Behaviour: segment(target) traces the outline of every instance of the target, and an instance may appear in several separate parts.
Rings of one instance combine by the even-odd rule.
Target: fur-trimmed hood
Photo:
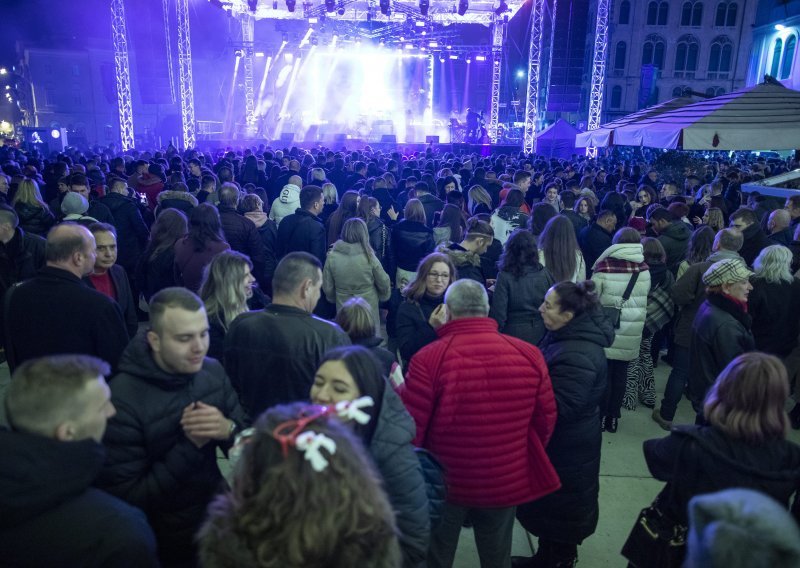
[[[185,191],[175,190],[166,190],[158,193],[157,199],[159,204],[163,203],[163,201],[173,199],[186,201],[193,206],[196,207],[198,204],[197,198]]]
[[[473,252],[465,250],[452,249],[450,246],[459,246],[457,245],[447,245],[446,243],[442,243],[436,248],[436,252],[447,254],[451,259],[456,267],[469,265],[477,267],[481,266],[480,256]]]

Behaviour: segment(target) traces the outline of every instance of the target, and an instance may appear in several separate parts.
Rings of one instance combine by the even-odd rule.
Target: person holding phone
[[[444,294],[457,277],[455,266],[449,256],[443,253],[431,253],[420,262],[415,278],[402,291],[405,301],[400,305],[397,315],[396,332],[399,349],[405,368],[413,355],[422,348],[438,338],[436,330],[447,321],[447,310],[444,304]]]

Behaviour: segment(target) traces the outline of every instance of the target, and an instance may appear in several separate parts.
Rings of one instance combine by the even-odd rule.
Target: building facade
[[[798,62],[798,41],[800,41],[800,0],[761,0],[759,5],[753,30],[753,46],[747,80],[748,85],[756,84],[762,81],[765,75],[769,75],[789,88],[800,90],[800,66]]]
[[[742,88],[747,82],[751,56],[752,32],[757,10],[757,0],[614,0],[610,18],[606,78],[603,103],[603,121],[606,122],[648,106],[679,96],[687,90],[714,96]]]

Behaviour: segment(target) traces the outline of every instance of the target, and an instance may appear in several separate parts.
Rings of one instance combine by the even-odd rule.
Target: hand
[[[197,402],[192,405],[187,406],[183,412],[181,423],[185,434],[197,445],[197,440],[204,440],[203,445],[208,441],[213,439],[222,441],[226,440],[230,437],[232,421],[228,420],[218,408],[201,402]]]
[[[692,223],[697,226],[701,225],[703,223],[701,218],[700,218],[696,216],[692,218]]]
[[[395,210],[393,205],[387,210],[387,214],[392,221],[396,221],[399,216],[399,213]]]
[[[495,287],[497,279],[486,279],[486,285],[489,290],[493,291]]]
[[[435,329],[437,329],[447,322],[448,318],[447,309],[445,304],[439,304],[434,310],[429,318],[428,323]]]

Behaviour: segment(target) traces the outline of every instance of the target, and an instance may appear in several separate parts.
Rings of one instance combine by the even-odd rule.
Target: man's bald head
[[[300,188],[302,188],[302,179],[300,176],[294,175],[288,179],[288,183],[296,186]]]
[[[785,209],[777,209],[770,214],[767,225],[770,232],[770,234],[779,232],[789,227],[791,220],[791,213]]]
[[[300,171],[301,167],[301,165],[299,161],[293,159],[292,161],[291,159],[288,166],[290,170],[295,171]]]
[[[46,261],[48,265],[68,270],[77,276],[82,277],[90,273],[93,269],[96,257],[96,248],[95,239],[91,232],[85,227],[74,223],[66,222],[55,226],[48,233],[45,250],[46,254]]]

